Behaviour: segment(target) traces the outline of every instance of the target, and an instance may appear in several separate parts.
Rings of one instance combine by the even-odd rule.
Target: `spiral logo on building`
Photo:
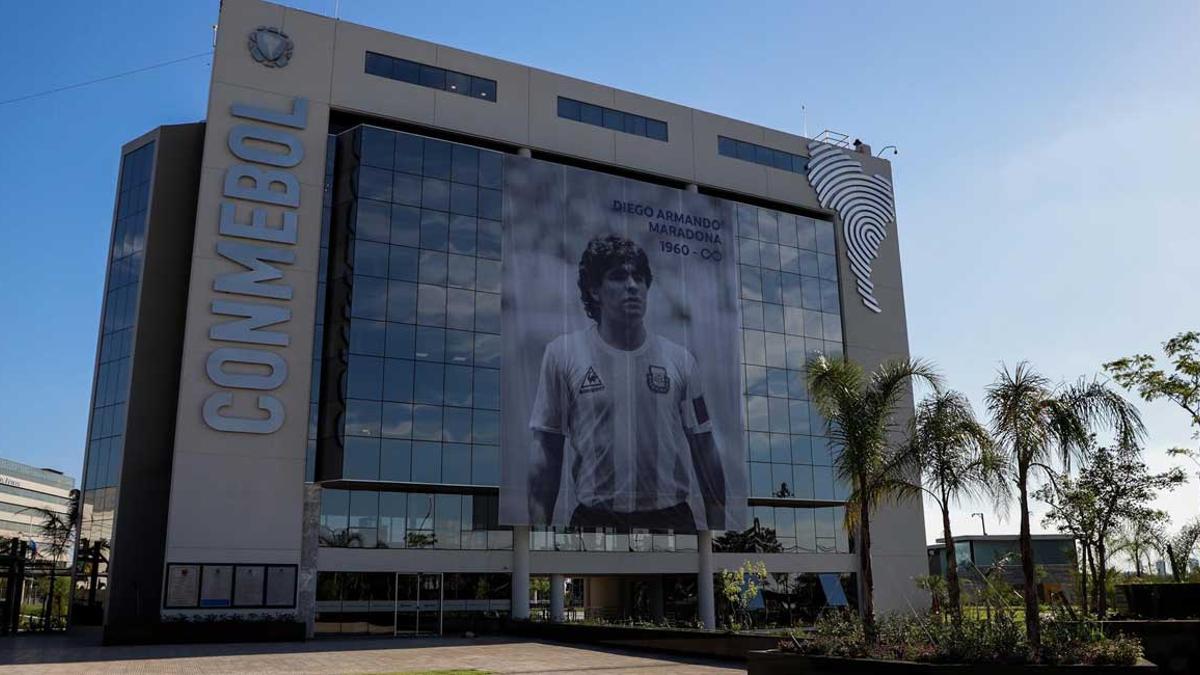
[[[877,258],[880,245],[887,235],[888,226],[895,222],[894,200],[891,183],[883,176],[865,174],[862,164],[834,146],[814,141],[807,145],[811,155],[807,168],[807,175],[823,207],[834,209],[842,220],[844,237],[851,270],[856,279],[858,292],[865,306],[877,313],[882,311],[875,296],[871,278],[873,261]]]

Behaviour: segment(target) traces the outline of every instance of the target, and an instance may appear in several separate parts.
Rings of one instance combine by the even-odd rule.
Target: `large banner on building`
[[[741,405],[740,359],[732,205],[722,200],[600,173],[518,157],[508,157],[505,172],[503,295],[503,358],[501,523],[513,524],[694,530],[744,527],[747,489]]]

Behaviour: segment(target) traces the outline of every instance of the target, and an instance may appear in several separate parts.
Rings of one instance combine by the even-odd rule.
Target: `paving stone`
[[[100,646],[98,632],[85,630],[62,636],[23,636],[0,638],[0,673],[67,674],[105,675],[109,674],[282,673],[297,675],[332,673],[362,674],[403,672],[416,670],[472,668],[506,674],[560,673],[595,673],[605,675],[727,674],[745,672],[738,664],[694,659],[681,659],[651,654],[505,638],[398,638],[326,639],[297,643],[119,646]]]

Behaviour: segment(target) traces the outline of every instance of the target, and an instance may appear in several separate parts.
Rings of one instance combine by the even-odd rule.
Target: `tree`
[[[720,573],[720,587],[722,595],[729,605],[733,616],[738,617],[729,621],[731,627],[736,629],[738,625],[750,626],[753,622],[748,610],[751,602],[759,596],[768,573],[765,563],[761,561],[751,561],[747,560],[736,570],[723,569]]]
[[[1200,437],[1200,331],[1182,332],[1163,344],[1164,354],[1171,363],[1174,372],[1169,373],[1164,369],[1156,367],[1156,360],[1150,355],[1140,354],[1105,363],[1104,367],[1122,387],[1135,390],[1148,403],[1162,398],[1170,401],[1184,410],[1190,417],[1190,424],[1198,428],[1194,436]]]
[[[42,522],[39,528],[41,536],[45,543],[45,550],[51,560],[49,579],[49,590],[46,596],[43,617],[43,627],[49,629],[52,623],[53,600],[56,589],[55,578],[57,569],[64,555],[71,550],[71,543],[79,524],[79,490],[73,489],[69,494],[66,511],[62,513],[39,507],[33,509],[42,516]]]
[[[1150,509],[1123,523],[1115,540],[1114,552],[1125,552],[1133,562],[1136,576],[1142,578],[1145,568],[1143,562],[1148,566],[1150,562],[1151,553],[1158,550],[1158,542],[1162,537],[1162,530],[1167,521],[1167,513],[1161,510]]]
[[[1088,614],[1091,594],[1089,581],[1096,578],[1093,550],[1096,534],[1096,495],[1092,492],[1078,487],[1073,479],[1068,476],[1037,491],[1034,496],[1051,505],[1051,510],[1043,521],[1044,525],[1056,525],[1059,531],[1070,534],[1078,546],[1076,563],[1080,582],[1080,603],[1083,613]]]
[[[1155,511],[1149,506],[1160,490],[1173,488],[1186,481],[1183,471],[1177,468],[1152,475],[1135,445],[1115,448],[1100,447],[1087,454],[1076,478],[1065,476],[1043,487],[1036,495],[1052,507],[1044,520],[1059,525],[1061,531],[1069,531],[1084,539],[1085,548],[1095,552],[1094,586],[1096,615],[1100,618],[1106,616],[1109,548],[1122,523],[1148,520]]]
[[[1200,538],[1200,519],[1195,519],[1186,524],[1173,534],[1165,537],[1161,545],[1171,565],[1171,570],[1174,581],[1182,582],[1188,573],[1188,566],[1191,554]]]
[[[839,452],[835,462],[839,477],[851,487],[846,513],[847,528],[857,527],[861,577],[863,590],[862,609],[865,635],[873,642],[876,638],[871,557],[870,513],[883,500],[911,497],[917,493],[911,460],[894,441],[901,436],[903,426],[896,419],[915,379],[936,386],[941,382],[931,365],[919,360],[897,360],[885,362],[868,376],[858,364],[844,359],[830,359],[820,355],[807,363],[808,387],[814,403],[826,422],[827,435]]]
[[[783,552],[783,546],[779,541],[775,529],[763,527],[757,516],[745,531],[729,530],[713,540],[713,550],[717,552],[728,552],[779,553]]]
[[[994,437],[1008,457],[1018,495],[1020,513],[1019,550],[1021,555],[1027,639],[1036,657],[1041,651],[1038,595],[1029,516],[1030,480],[1034,471],[1053,471],[1049,465],[1058,461],[1068,468],[1071,462],[1089,447],[1092,427],[1103,425],[1113,428],[1120,442],[1126,444],[1136,443],[1145,432],[1136,409],[1105,384],[1095,381],[1080,381],[1071,385],[1052,385],[1048,379],[1036,372],[1024,361],[1013,370],[1003,366],[995,382],[988,387],[986,396]]]
[[[955,547],[950,521],[950,506],[964,497],[974,498],[985,494],[997,501],[1003,501],[1006,491],[1003,459],[995,452],[989,431],[978,422],[966,397],[957,391],[934,392],[919,404],[914,417],[910,439],[905,450],[921,473],[921,489],[933,499],[941,512],[946,563],[946,590],[948,611],[957,619],[961,613],[961,593]]]

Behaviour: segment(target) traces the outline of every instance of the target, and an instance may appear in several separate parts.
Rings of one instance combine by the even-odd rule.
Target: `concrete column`
[[[698,581],[697,585],[699,617],[705,629],[713,630],[716,628],[713,572],[712,541],[712,531],[705,530],[698,533]]]
[[[530,614],[530,577],[529,573],[530,563],[529,541],[530,537],[529,526],[513,526],[513,543],[511,616],[515,619],[528,619]]]
[[[690,183],[685,186],[685,191],[693,193],[698,193],[698,185],[694,183]]]
[[[523,147],[517,150],[517,155],[521,157],[530,158],[532,155],[531,149]]]
[[[298,578],[298,615],[305,623],[306,640],[313,638],[315,633],[316,594],[318,573],[317,562],[319,543],[321,496],[320,484],[306,483],[304,487],[304,500],[302,522],[301,554]]]
[[[561,574],[552,574],[550,577],[550,609],[551,621],[556,622],[563,622],[565,617],[564,604],[564,589],[565,577]]]

